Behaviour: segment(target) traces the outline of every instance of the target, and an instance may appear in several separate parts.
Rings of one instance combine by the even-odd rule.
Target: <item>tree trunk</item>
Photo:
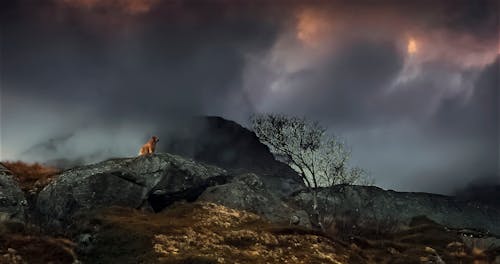
[[[312,207],[313,207],[312,213],[310,216],[310,218],[311,224],[313,228],[318,230],[325,231],[322,224],[320,220],[320,213],[318,207],[317,195],[317,191],[315,190],[311,190],[311,192],[313,199],[313,203]]]

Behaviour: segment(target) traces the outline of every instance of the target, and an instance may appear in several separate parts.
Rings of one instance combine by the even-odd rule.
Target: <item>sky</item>
[[[499,184],[499,114],[500,38],[498,1],[416,1],[354,1],[104,0],[22,0],[0,2],[0,160],[44,161],[62,159],[92,162],[119,156],[133,156],[148,137],[191,115],[218,115],[247,126],[251,113],[280,113],[300,116],[319,121],[332,133],[346,139],[352,152],[352,164],[368,170],[378,186],[393,190],[451,193],[472,183]]]

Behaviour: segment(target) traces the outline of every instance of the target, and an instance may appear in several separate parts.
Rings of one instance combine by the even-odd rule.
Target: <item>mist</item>
[[[148,2],[125,1],[125,5],[116,5],[116,1],[98,1],[90,5],[84,1],[49,1],[42,3],[11,1],[2,4],[1,14],[0,141],[0,160],[18,160],[64,164],[89,163],[115,157],[132,157],[149,137],[174,129],[190,116],[217,115],[248,127],[248,117],[253,113],[273,112],[301,116],[320,121],[329,131],[345,138],[352,149],[353,163],[368,170],[379,186],[396,190],[451,193],[485,177],[499,182],[498,104],[499,48],[498,3],[491,1],[458,2],[454,1],[398,3],[387,1],[377,5],[354,3],[293,1],[289,5],[191,1],[156,1]]]

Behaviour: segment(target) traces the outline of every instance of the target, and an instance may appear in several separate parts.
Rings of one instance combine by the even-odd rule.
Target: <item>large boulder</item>
[[[175,125],[176,128],[165,132],[160,137],[164,139],[160,143],[160,149],[173,153],[192,158],[197,161],[205,162],[211,164],[230,170],[237,174],[245,172],[252,172],[262,176],[262,180],[275,192],[279,192],[282,196],[288,196],[304,188],[304,183],[300,176],[292,169],[287,165],[276,160],[266,145],[262,144],[254,133],[235,122],[219,117],[196,117]]]
[[[26,220],[27,202],[25,198],[24,194],[14,180],[11,172],[0,163],[0,221],[19,221],[23,222]]]
[[[398,192],[390,190],[386,191],[377,187],[369,186],[338,185],[330,189],[323,189],[318,193],[320,209],[328,214],[333,214],[337,220],[341,219],[362,227],[391,228],[406,228],[413,217],[424,216],[436,222],[449,228],[480,230],[484,232],[500,235],[500,212],[498,208],[474,202],[467,202],[459,200],[454,197],[427,193]],[[301,192],[295,196],[295,200],[306,208],[312,208],[312,195],[307,192]]]
[[[310,223],[307,213],[303,210],[292,204],[288,201],[286,202],[263,183],[262,178],[255,174],[251,173],[244,173],[233,178],[232,181],[222,185],[218,185],[207,188],[203,194],[198,199],[198,201],[213,202],[234,209],[248,211],[263,216],[272,222],[289,224],[292,219],[296,219],[294,224],[310,227]]]
[[[136,208],[145,208],[159,211],[177,200],[184,200],[193,201],[208,187],[212,185],[225,182],[228,177],[225,170],[212,166],[194,162],[176,155],[166,154],[155,155],[132,158],[111,159],[100,163],[66,170],[40,192],[36,203],[37,213],[42,223],[52,227],[66,227],[76,213],[111,206],[122,206]]]

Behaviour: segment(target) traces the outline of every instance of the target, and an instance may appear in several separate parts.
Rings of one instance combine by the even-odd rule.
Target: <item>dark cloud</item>
[[[439,22],[442,22],[445,27],[458,31],[469,32],[472,34],[476,34],[487,38],[493,35],[498,35],[498,14],[500,5],[499,5],[498,1],[490,0],[481,0],[477,1],[453,1],[448,1],[441,13],[444,14],[448,14],[439,17]]]
[[[381,186],[394,189],[448,192],[485,175],[498,177],[498,1],[385,1],[376,3],[335,1],[323,2],[292,1],[263,4],[246,1],[156,1],[130,0],[121,1],[63,0],[36,2],[26,0],[1,2],[1,97],[2,158],[36,160],[38,155],[55,161],[61,157],[89,162],[113,156],[130,156],[150,136],[168,130],[189,115],[220,115],[245,124],[249,113],[271,111],[307,116],[321,121],[337,133],[347,138],[352,146],[354,162],[370,171]],[[410,53],[407,49],[410,40],[415,42],[416,52]]]
[[[248,27],[246,21],[236,20],[226,23],[214,20],[210,26],[196,22],[192,24],[172,23],[157,18],[142,25],[141,30],[128,33],[117,33],[113,37],[97,38],[82,25],[68,25],[61,21],[34,21],[13,26],[3,34],[6,40],[2,48],[4,55],[2,59],[5,65],[3,77],[4,89],[6,93],[13,93],[42,98],[49,101],[70,105],[90,105],[115,116],[119,113],[128,115],[136,113],[140,116],[163,115],[168,112],[199,113],[214,105],[223,110],[222,104],[231,92],[238,93],[239,76],[244,63],[243,54],[248,50],[265,47],[272,41],[274,32],[256,24],[252,30],[244,30]],[[49,26],[40,26],[35,22],[53,23]],[[37,47],[33,48],[32,43],[37,42]]]
[[[498,199],[500,196],[500,179],[494,175],[490,175],[482,178],[478,178],[468,184],[463,188],[456,190],[453,194],[462,199],[468,201],[472,201],[486,203],[490,205],[495,206],[500,208],[500,200]]]

